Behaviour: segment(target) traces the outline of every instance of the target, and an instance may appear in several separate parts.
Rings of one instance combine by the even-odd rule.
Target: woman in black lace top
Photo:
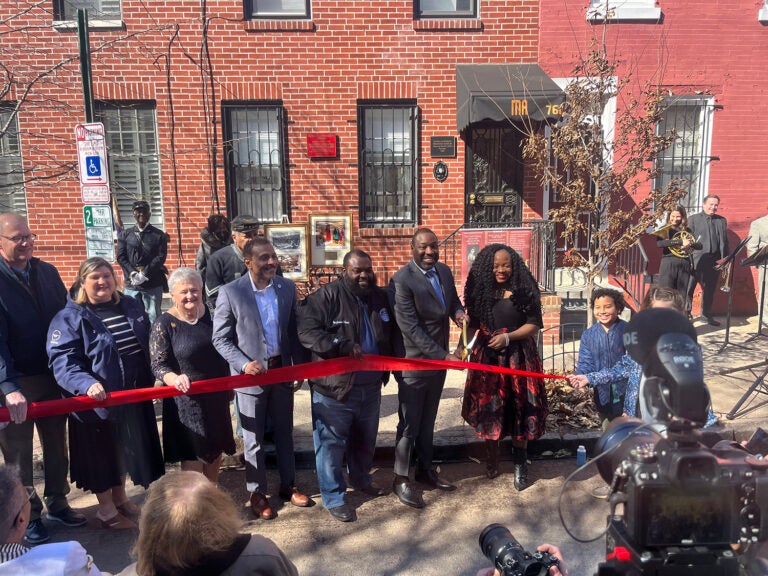
[[[202,280],[199,272],[190,268],[179,268],[169,276],[169,288],[173,306],[156,320],[153,326],[150,339],[151,364],[155,377],[164,383],[186,393],[191,382],[229,375],[227,365],[212,345],[212,319],[202,297]],[[222,453],[232,454],[235,450],[229,406],[232,391],[178,396],[163,400],[163,443],[166,462],[181,462],[182,469],[201,472],[213,483],[217,482]]]

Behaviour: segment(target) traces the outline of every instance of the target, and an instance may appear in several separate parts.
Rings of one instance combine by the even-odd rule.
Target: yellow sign
[[[517,100],[513,99],[511,102],[511,116],[529,116],[528,107],[528,100]]]

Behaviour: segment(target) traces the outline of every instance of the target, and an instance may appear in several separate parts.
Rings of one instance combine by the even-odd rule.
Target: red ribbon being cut
[[[257,385],[261,386],[307,379],[313,379],[343,373],[364,371],[443,370],[447,369],[458,370],[472,369],[501,374],[515,375],[549,379],[563,379],[565,376],[538,373],[482,364],[436,360],[407,359],[373,355],[367,355],[362,359],[346,357],[308,363],[274,369],[258,376],[240,375],[210,379],[193,382],[187,394],[195,394],[227,390]],[[175,388],[168,386],[155,387],[110,392],[105,400],[99,401],[87,396],[78,396],[47,401],[30,403],[27,410],[27,419],[38,418],[118,405],[171,397],[184,394]],[[9,410],[3,406],[0,410],[0,422],[10,421]]]

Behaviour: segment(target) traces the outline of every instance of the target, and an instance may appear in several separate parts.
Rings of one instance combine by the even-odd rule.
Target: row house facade
[[[630,80],[628,88],[637,90],[647,82],[661,86],[665,96],[664,123],[659,129],[675,129],[679,140],[658,160],[662,172],[654,184],[661,186],[671,178],[684,178],[687,184],[687,195],[681,200],[690,215],[701,210],[702,199],[709,193],[721,197],[719,213],[728,219],[729,243],[732,250],[748,233],[750,222],[768,213],[765,181],[768,174],[760,159],[768,153],[768,119],[757,110],[768,94],[768,81],[760,70],[768,55],[768,5],[762,0],[737,0],[730,2],[699,2],[691,0],[585,0],[581,2],[542,0],[540,8],[539,64],[561,86],[566,86],[574,66],[597,38],[611,59],[618,63],[618,77]],[[745,249],[735,260],[732,310],[734,314],[754,314],[757,309],[758,278],[755,269],[739,265],[747,255]],[[649,274],[657,273],[660,253],[651,234],[639,239],[649,255]],[[727,308],[728,294],[719,291],[714,305],[720,313]],[[614,112],[627,102],[620,99],[609,103]],[[694,308],[699,306],[699,294],[694,297]]]
[[[551,202],[521,158],[522,126],[542,128],[552,117],[574,65],[590,38],[606,34],[607,45],[637,78],[653,78],[661,69],[672,100],[670,123],[691,121],[699,132],[672,150],[669,165],[695,183],[687,200],[693,208],[707,192],[718,193],[733,234],[743,236],[751,220],[766,212],[760,186],[763,123],[758,107],[766,85],[757,71],[766,54],[765,6],[744,0],[711,6],[684,0],[667,5],[641,0],[616,2],[624,17],[609,5],[609,26],[600,25],[604,2],[545,0],[220,0],[149,2],[129,0],[55,0],[34,4],[13,0],[1,3],[3,73],[0,96],[0,209],[25,213],[38,236],[37,254],[57,265],[68,283],[86,254],[86,236],[74,138],[76,124],[84,122],[82,77],[78,53],[77,8],[87,8],[95,119],[105,125],[115,217],[131,226],[130,203],[141,198],[152,204],[152,222],[170,235],[168,268],[193,264],[201,230],[209,213],[250,214],[267,223],[308,223],[316,215],[349,215],[353,245],[371,253],[381,285],[410,257],[408,241],[418,227],[427,226],[446,239],[445,258],[461,276],[461,228],[528,226],[546,219]],[[540,279],[555,262],[535,252],[530,257]]]

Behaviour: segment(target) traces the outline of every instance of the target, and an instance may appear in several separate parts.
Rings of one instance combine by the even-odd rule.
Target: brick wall
[[[455,67],[459,63],[536,62],[538,53],[538,1],[482,0],[479,20],[413,21],[413,2],[401,0],[345,1],[312,0],[312,22],[242,22],[242,2],[207,1],[207,38],[203,34],[199,4],[179,1],[147,2],[123,0],[124,30],[90,30],[95,99],[146,99],[156,101],[161,163],[165,230],[171,234],[168,267],[193,264],[200,229],[218,201],[226,205],[222,154],[221,101],[281,99],[287,116],[291,221],[304,222],[310,212],[353,212],[354,245],[370,252],[382,283],[411,256],[407,245],[414,228],[361,230],[358,225],[358,191],[356,105],[358,99],[397,98],[415,99],[422,111],[420,225],[430,226],[442,239],[463,224],[464,147],[460,139],[456,158],[445,159],[450,177],[442,184],[434,180],[428,142],[431,136],[461,136],[456,132]],[[57,265],[68,283],[85,255],[82,209],[75,165],[74,125],[84,120],[75,30],[53,29],[49,10],[38,7],[21,14],[26,3],[2,2],[0,20],[16,15],[13,26],[32,28],[3,36],[3,60],[13,63],[17,82],[6,99],[21,99],[28,80],[40,74],[20,112],[25,168],[35,167],[27,188],[30,225],[40,236],[36,253]],[[313,132],[329,132],[338,136],[339,158],[315,162],[306,157],[306,135]],[[217,137],[216,171],[204,137],[206,131]],[[205,39],[211,62],[200,52]],[[215,121],[205,115],[205,106],[215,113]],[[215,101],[211,100],[210,85],[215,86]],[[533,217],[528,207],[524,217]]]

